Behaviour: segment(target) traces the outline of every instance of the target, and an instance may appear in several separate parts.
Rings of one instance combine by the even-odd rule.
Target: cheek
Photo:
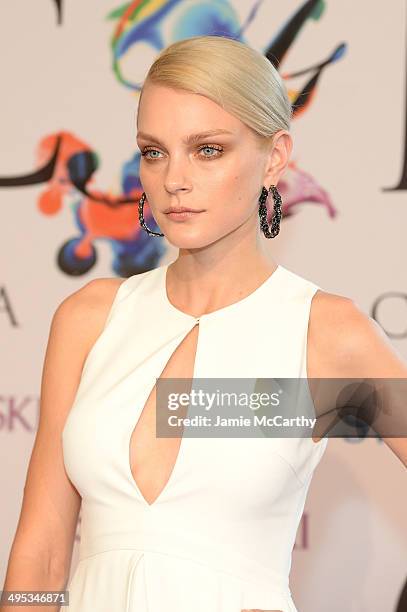
[[[220,226],[228,228],[241,223],[250,215],[254,212],[261,189],[261,177],[258,177],[258,169],[250,168],[247,163],[238,168],[234,167],[233,171],[216,173],[212,177],[203,187],[203,190],[212,201],[211,209],[211,213],[215,215]],[[222,206],[217,206],[218,202]]]
[[[148,189],[150,184],[152,185],[153,183],[153,174],[155,174],[150,171],[148,167],[146,169],[146,163],[140,160],[139,175],[140,180],[145,188]]]
[[[234,171],[229,181],[225,181],[224,186],[228,191],[229,199],[230,202],[234,202],[234,206],[243,211],[251,208],[251,203],[253,203],[261,193],[262,179],[259,175],[259,171],[258,167],[250,167],[246,164],[240,171]]]
[[[252,187],[253,179],[251,178],[252,168],[248,168],[248,162],[235,157],[229,159],[226,164],[226,160],[221,160],[218,166],[214,161],[210,171],[206,174],[201,185],[202,190],[210,193],[219,198],[225,198],[225,202],[234,202],[247,201],[247,197]],[[212,161],[207,164],[211,165]]]

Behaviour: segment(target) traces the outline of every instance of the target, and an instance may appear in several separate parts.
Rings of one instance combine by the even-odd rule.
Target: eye
[[[219,157],[223,152],[223,147],[216,145],[203,145],[198,148],[199,154],[202,151],[208,151],[213,153],[209,155],[205,154],[201,154],[202,159],[211,159]],[[149,160],[159,159],[159,156],[155,155],[147,155],[150,153],[156,153],[160,154],[159,151],[151,147],[149,148],[145,147],[141,153],[142,156]]]
[[[219,157],[222,153],[223,152],[223,148],[219,146],[213,145],[204,145],[199,148],[199,151],[209,150],[210,151],[215,151],[216,153],[212,155],[203,155],[204,158],[209,159],[215,158]]]
[[[145,147],[141,153],[142,156],[147,158],[148,159],[157,159],[157,156],[153,156],[151,157],[146,154],[151,153],[158,153],[160,152],[152,148],[149,149]]]

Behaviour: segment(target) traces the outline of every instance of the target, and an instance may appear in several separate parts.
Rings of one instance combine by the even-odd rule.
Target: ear
[[[268,189],[270,185],[277,185],[280,178],[288,164],[293,146],[293,140],[290,133],[285,130],[280,130],[274,134],[270,148],[268,149],[263,183]]]

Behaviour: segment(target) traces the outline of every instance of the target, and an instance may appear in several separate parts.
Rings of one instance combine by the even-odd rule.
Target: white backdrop
[[[42,0],[36,2],[14,1],[0,5],[1,108],[0,117],[0,331],[1,345],[0,392],[0,472],[2,496],[0,530],[0,582],[4,581],[8,556],[18,520],[26,472],[37,425],[42,364],[52,315],[62,299],[93,278],[117,275],[113,264],[117,243],[109,239],[92,239],[98,258],[87,272],[78,274],[77,260],[67,258],[69,273],[57,260],[57,252],[68,239],[82,235],[75,218],[75,208],[84,197],[67,179],[66,163],[74,152],[92,150],[99,155],[99,165],[90,184],[92,189],[115,196],[123,193],[123,175],[131,184],[131,168],[124,169],[137,152],[134,120],[138,93],[120,82],[113,69],[111,41],[119,20],[105,17],[120,6],[110,0],[78,2]],[[314,74],[310,72],[292,79],[288,75],[325,61],[342,42],[346,45],[343,56],[323,69],[311,99],[293,122],[293,165],[287,172],[289,191],[281,193],[293,216],[284,218],[278,238],[265,242],[276,261],[317,283],[324,290],[351,297],[372,317],[375,304],[379,304],[375,316],[401,354],[407,357],[406,282],[405,272],[407,211],[407,175],[398,190],[406,163],[406,1],[398,0],[385,4],[363,0],[315,2],[314,19],[306,19],[282,61],[280,70],[293,97]],[[300,612],[327,610],[331,612],[402,612],[397,603],[407,575],[406,471],[400,462],[382,441],[332,439],[314,475],[293,554],[291,588]],[[245,41],[263,52],[298,9],[308,4],[293,0],[263,0],[244,34]],[[177,22],[188,7],[199,4],[203,15],[210,4],[243,25],[255,3],[247,0],[180,0],[159,24],[164,46],[175,40]],[[141,41],[122,56],[120,67],[126,79],[140,80],[155,55],[151,47]],[[20,179],[42,168],[52,152],[52,138],[64,132],[64,148],[53,176],[39,182]],[[163,253],[156,253],[156,266],[176,256],[171,246],[162,241]],[[146,261],[142,243],[133,253],[132,265]],[[146,11],[153,15],[170,2],[148,2]],[[111,225],[116,241],[127,215]],[[76,564],[80,530],[79,521],[72,570]],[[9,177],[21,177],[11,186]],[[63,9],[58,22],[57,5]]]

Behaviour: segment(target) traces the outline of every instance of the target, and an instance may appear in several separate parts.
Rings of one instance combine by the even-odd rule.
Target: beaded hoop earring
[[[275,185],[271,185],[268,191],[263,185],[259,201],[259,208],[260,226],[266,238],[273,238],[278,235],[280,228],[280,223],[282,216],[281,205],[282,199]],[[267,220],[267,210],[266,201],[270,191],[272,192],[274,203],[271,226],[268,225]]]
[[[138,204],[138,209],[139,221],[141,226],[149,235],[156,236],[164,236],[164,234],[157,232],[155,232],[147,227],[143,214],[143,210],[144,204],[146,198],[146,194],[143,192]]]

